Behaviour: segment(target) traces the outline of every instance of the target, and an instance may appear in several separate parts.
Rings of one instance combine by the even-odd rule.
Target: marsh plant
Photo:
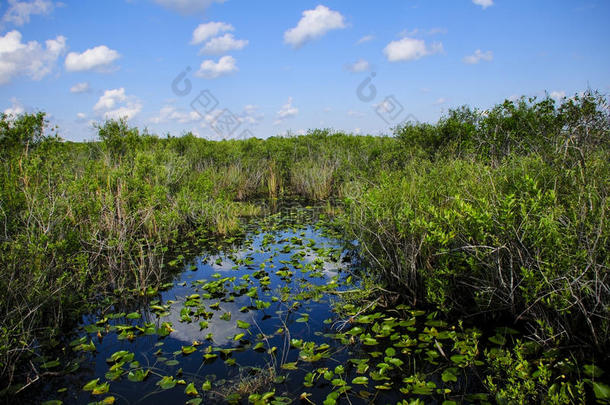
[[[25,390],[45,375],[34,364],[88,313],[107,306],[111,296],[154,297],[181,266],[189,246],[198,249],[197,243],[229,240],[244,233],[246,218],[267,213],[270,227],[280,215],[284,224],[304,219],[278,209],[278,199],[322,203],[318,217],[334,216],[333,228],[354,244],[366,268],[365,279],[380,296],[415,307],[433,308],[441,317],[507,325],[524,332],[523,340],[547,349],[568,347],[576,360],[591,352],[606,359],[610,332],[610,232],[608,227],[610,162],[610,112],[605,96],[589,91],[558,103],[551,98],[508,100],[486,111],[465,107],[451,110],[435,124],[408,123],[395,129],[393,136],[357,136],[326,130],[312,130],[307,135],[212,142],[190,135],[162,138],[129,126],[125,120],[109,121],[98,127],[99,141],[83,143],[63,142],[47,124],[44,113],[0,117],[0,308],[0,391],[5,395]],[[544,362],[529,366],[527,375],[501,371],[522,363],[528,346],[511,339],[512,347],[486,352],[486,364],[497,372],[483,383],[498,401],[567,401],[582,390],[604,401],[610,394],[596,379],[600,371],[588,366],[585,378],[571,385],[552,385]],[[585,361],[575,361],[570,375],[577,375]],[[408,389],[425,389],[415,376]],[[377,332],[361,330],[352,338],[368,332],[371,345]],[[316,346],[302,353],[316,357]],[[506,381],[522,388],[509,390]]]

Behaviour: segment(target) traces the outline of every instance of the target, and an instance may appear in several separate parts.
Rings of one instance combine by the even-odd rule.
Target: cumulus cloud
[[[472,0],[474,4],[481,6],[484,9],[493,5],[493,0]]]
[[[225,34],[225,35],[213,38],[207,42],[201,51],[202,53],[217,54],[225,53],[234,50],[240,50],[247,46],[249,42],[248,40],[241,40],[235,39],[232,34]]]
[[[558,100],[560,100],[566,97],[566,95],[565,91],[552,91],[549,96],[553,99]]]
[[[25,110],[22,104],[14,97],[10,99],[12,106],[4,110],[4,114],[8,115],[9,116],[17,116],[24,113],[26,111]]]
[[[29,22],[32,15],[47,15],[51,13],[55,7],[61,5],[61,3],[54,3],[48,0],[19,1],[17,0],[8,0],[8,8],[3,17],[2,18],[2,22],[7,23],[11,23],[17,26],[21,26]]]
[[[195,111],[186,111],[178,110],[175,106],[171,105],[165,105],[159,111],[158,115],[150,119],[150,122],[156,124],[172,121],[184,124],[199,121],[202,119],[201,115]]]
[[[77,94],[82,93],[86,93],[91,91],[90,84],[87,82],[82,82],[76,84],[70,88],[70,92],[73,93]]]
[[[191,43],[192,45],[196,45],[201,43],[205,41],[222,33],[229,31],[234,31],[234,27],[230,24],[225,23],[221,22],[210,22],[201,24],[193,31]]]
[[[204,60],[202,63],[198,72],[196,72],[196,76],[208,79],[212,79],[232,73],[238,71],[238,69],[236,66],[236,60],[231,56],[222,56],[217,63],[213,60]]]
[[[277,113],[277,117],[274,125],[280,124],[289,118],[296,116],[299,112],[298,108],[293,106],[293,98],[289,96],[287,103],[283,105]]]
[[[328,32],[332,30],[346,28],[344,16],[338,12],[331,10],[327,7],[319,4],[314,10],[306,10],[302,13],[302,17],[297,26],[286,31],[284,35],[284,42],[296,48],[301,46],[306,42],[311,40],[320,38]]]
[[[442,43],[436,42],[428,46],[424,40],[406,37],[399,40],[390,42],[384,49],[384,53],[389,62],[406,61],[411,61],[420,59],[423,57],[443,52],[443,48]]]
[[[362,72],[370,70],[371,67],[369,62],[363,59],[361,59],[353,63],[346,65],[346,69],[351,72],[355,73]]]
[[[246,105],[243,110],[238,116],[238,119],[243,123],[249,124],[254,126],[259,124],[264,118],[264,114],[259,111],[259,107],[255,105]]]
[[[226,0],[153,0],[160,5],[178,12],[178,13],[186,15],[191,14],[201,13],[205,11],[208,7],[214,3],[222,3]]]
[[[40,80],[51,72],[55,66],[58,58],[66,51],[66,38],[62,36],[45,41],[44,47],[39,43],[35,41],[31,41],[26,43],[21,42],[22,36],[19,31],[13,30],[0,37],[0,85],[8,83],[14,76],[25,75],[34,80]]]
[[[104,45],[102,45],[87,50],[82,53],[70,52],[67,56],[65,62],[66,69],[69,71],[83,71],[95,69],[108,70],[111,64],[121,56],[117,51],[111,49]]]
[[[372,41],[375,37],[372,35],[366,35],[359,39],[356,43],[358,45],[368,42]]]
[[[481,61],[485,61],[490,62],[493,60],[493,53],[492,51],[488,51],[484,52],[479,49],[477,49],[473,55],[469,55],[463,58],[463,62],[467,64],[477,64]]]
[[[118,89],[106,90],[102,96],[99,99],[93,108],[94,112],[105,119],[117,119],[124,118],[131,119],[142,110],[142,105],[138,99],[132,96],[126,95],[124,87]]]

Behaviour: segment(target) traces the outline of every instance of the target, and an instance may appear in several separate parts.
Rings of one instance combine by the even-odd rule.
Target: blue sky
[[[375,2],[340,0],[309,1],[183,0],[0,0],[0,111],[11,113],[46,111],[64,139],[85,140],[95,139],[93,123],[126,115],[131,124],[163,136],[168,133],[177,136],[189,131],[210,139],[250,136],[265,137],[326,127],[356,133],[384,134],[404,120],[435,121],[447,109],[465,104],[483,108],[519,95],[563,97],[591,88],[610,94],[610,0],[411,0]]]

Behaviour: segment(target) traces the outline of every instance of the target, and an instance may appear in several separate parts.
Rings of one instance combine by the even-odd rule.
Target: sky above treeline
[[[522,95],[562,99],[589,88],[610,94],[610,0],[390,0],[378,2],[344,0],[300,1],[197,0],[0,0],[0,111],[9,114],[44,111],[64,139],[80,141],[96,139],[95,125],[110,119],[127,118],[129,124],[161,136],[189,133],[210,139],[257,137],[306,133],[309,129],[326,128],[360,134],[390,134],[392,128],[407,121],[434,122],[448,110],[465,104],[482,109]]]

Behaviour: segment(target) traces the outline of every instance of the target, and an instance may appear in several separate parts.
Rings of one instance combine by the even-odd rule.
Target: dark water
[[[172,287],[150,302],[149,306],[128,314],[109,311],[102,316],[90,316],[79,339],[72,342],[72,349],[79,357],[79,369],[73,373],[52,379],[43,392],[44,399],[81,404],[105,400],[119,404],[154,403],[184,403],[191,399],[201,398],[203,404],[238,400],[237,391],[246,403],[249,394],[274,392],[279,401],[295,400],[304,392],[303,379],[309,370],[325,367],[332,369],[345,364],[349,356],[347,349],[329,336],[336,327],[331,305],[338,291],[353,288],[345,281],[351,274],[351,265],[342,250],[343,242],[323,235],[322,231],[314,226],[298,227],[275,226],[265,231],[257,230],[249,234],[243,244],[211,256],[203,255],[188,263]],[[316,344],[315,354],[322,354],[321,360],[293,365],[299,358],[300,351],[290,344],[300,340]],[[318,403],[325,399],[330,387],[328,383],[306,388],[310,401]],[[158,384],[163,377],[173,377],[164,388]],[[139,379],[135,373],[146,374],[144,381],[130,381],[130,370],[132,379]],[[184,393],[191,382],[197,392]],[[100,380],[83,390],[84,385],[96,379]]]

